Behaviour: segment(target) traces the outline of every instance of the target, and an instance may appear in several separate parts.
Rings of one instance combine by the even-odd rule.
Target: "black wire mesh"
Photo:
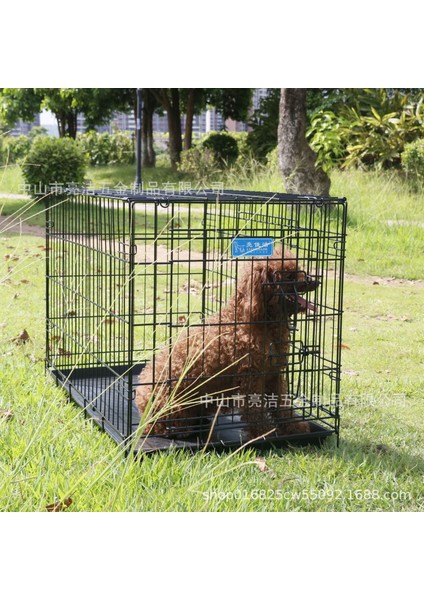
[[[342,302],[346,228],[346,199],[235,191],[189,191],[180,193],[130,194],[73,190],[50,200],[46,214],[47,264],[47,364],[53,375],[102,427],[118,441],[129,439],[140,423],[140,405],[146,423],[142,442],[145,448],[165,448],[171,443],[198,447],[206,442],[220,446],[237,445],[258,437],[259,441],[309,440],[339,433],[338,399],[340,390]],[[240,318],[241,282],[251,282],[260,268],[270,273],[274,258],[280,251],[282,264],[262,286],[261,298],[272,297],[278,312],[267,307],[261,317],[253,316],[254,293],[243,300],[248,309]],[[240,357],[242,335],[250,335],[248,356]],[[192,348],[201,340],[199,356],[193,357]],[[292,271],[289,282],[285,273],[290,263]],[[281,342],[275,342],[275,332],[279,327]],[[258,368],[257,355],[264,363]],[[238,366],[231,365],[230,354]]]

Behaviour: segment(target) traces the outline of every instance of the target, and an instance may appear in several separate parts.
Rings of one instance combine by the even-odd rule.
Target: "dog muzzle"
[[[275,282],[286,302],[290,304],[294,310],[290,312],[317,312],[317,306],[302,295],[312,291],[314,291],[319,286],[320,282],[309,276],[305,275],[303,280],[287,281]]]

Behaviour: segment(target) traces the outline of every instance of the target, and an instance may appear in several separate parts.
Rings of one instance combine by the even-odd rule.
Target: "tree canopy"
[[[56,116],[60,137],[69,136],[75,138],[77,131],[77,115],[83,113],[85,117],[86,128],[91,129],[97,125],[101,125],[109,122],[114,112],[121,110],[127,112],[135,96],[135,90],[123,88],[2,88],[0,96],[0,120],[10,126],[14,126],[19,119],[30,122],[34,119],[35,115],[46,108]]]

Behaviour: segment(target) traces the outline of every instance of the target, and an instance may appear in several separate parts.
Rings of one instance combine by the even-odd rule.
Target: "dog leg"
[[[298,419],[288,396],[288,390],[287,381],[283,373],[275,375],[267,380],[266,390],[268,409],[272,421],[277,429],[277,435],[283,435],[310,432],[310,427],[308,422]]]

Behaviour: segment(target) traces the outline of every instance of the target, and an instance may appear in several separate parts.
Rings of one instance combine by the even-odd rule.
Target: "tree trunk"
[[[294,88],[282,88],[281,92],[279,112],[278,141],[278,156],[280,166],[283,176],[287,193],[329,196],[331,182],[327,174],[321,169],[315,167],[316,154],[310,147],[306,140],[306,89]]]
[[[156,157],[153,144],[153,116],[156,105],[155,100],[151,93],[147,89],[144,90],[143,107],[142,136],[142,167],[154,167]]]
[[[77,115],[76,111],[61,111],[55,114],[58,125],[59,137],[64,137],[68,136],[74,139],[76,138],[77,130]]]
[[[63,112],[59,112],[55,114],[58,126],[59,137],[65,137],[66,133],[66,120],[65,113]]]
[[[179,92],[178,88],[171,88],[170,93],[171,97],[169,98],[166,90],[164,90],[164,106],[167,112],[169,136],[169,149],[171,165],[175,170],[180,159],[180,155],[182,150],[182,140],[181,117],[180,109]]]
[[[187,150],[191,148],[192,144],[193,120],[196,98],[197,89],[190,89],[188,92],[187,104],[186,119],[186,124],[184,138],[184,150]]]
[[[76,140],[77,130],[77,112],[75,111],[69,111],[68,116],[67,135],[72,138]]]

